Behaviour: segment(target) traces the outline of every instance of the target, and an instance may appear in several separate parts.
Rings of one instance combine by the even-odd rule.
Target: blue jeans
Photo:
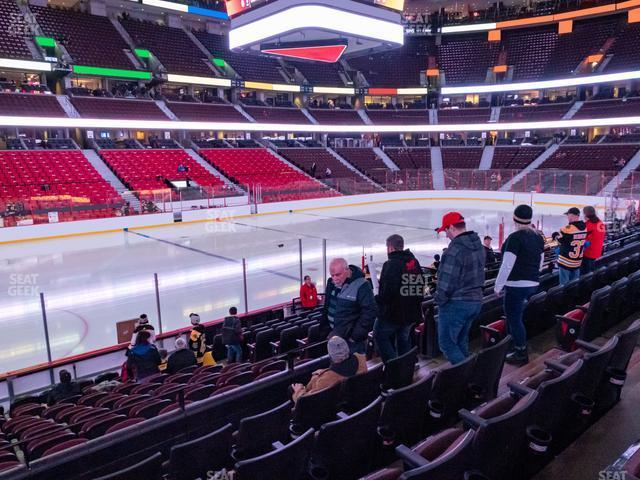
[[[227,345],[227,352],[228,350],[227,357],[228,363],[241,362],[242,360],[242,348],[240,344],[231,344]]]
[[[469,331],[474,321],[480,313],[482,306],[482,302],[450,301],[445,304],[438,307],[438,339],[440,349],[451,364],[458,364],[465,360],[469,355]]]
[[[388,321],[377,319],[374,325],[373,332],[376,345],[382,359],[385,363],[409,351],[410,347],[409,337],[412,326],[403,326],[392,323]]]
[[[514,347],[521,349],[527,348],[527,341],[526,330],[523,321],[523,315],[526,304],[530,297],[537,292],[538,287],[512,287],[506,286],[504,296],[504,311],[507,321],[508,332],[513,337]]]
[[[574,269],[567,269],[561,266],[559,268],[559,284],[564,285],[568,283],[573,280],[580,278],[580,268]]]

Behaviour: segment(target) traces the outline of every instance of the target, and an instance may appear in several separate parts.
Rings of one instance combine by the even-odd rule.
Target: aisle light
[[[229,35],[229,48],[233,49],[254,44],[283,34],[290,31],[300,29],[319,29],[332,31],[393,43],[399,45],[404,45],[404,30],[401,24],[353,13],[322,5],[303,5],[286,9],[230,30]]]
[[[640,70],[609,74],[586,76],[545,81],[529,82],[522,82],[506,84],[492,85],[483,85],[452,87],[441,87],[441,94],[446,95],[462,94],[481,93],[489,93],[530,90],[546,89],[604,83],[610,83],[620,81],[631,80],[640,78]]]
[[[139,120],[48,117],[4,116],[0,117],[0,126],[22,127],[69,128],[104,129],[121,130],[125,129],[138,130],[172,130],[274,132],[339,133],[413,133],[434,132],[438,133],[455,132],[511,131],[520,130],[584,128],[625,125],[640,125],[640,116],[587,119],[574,119],[551,121],[460,124],[384,125],[331,125],[309,124],[247,123],[215,122],[194,122],[163,120]]]

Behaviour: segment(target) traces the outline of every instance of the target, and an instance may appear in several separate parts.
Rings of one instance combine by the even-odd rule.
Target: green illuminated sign
[[[135,54],[140,58],[149,58],[151,57],[151,53],[149,50],[143,49],[135,49]]]
[[[226,63],[224,59],[217,58],[213,58],[212,61],[216,66],[221,67],[226,67]]]
[[[38,45],[42,47],[50,47],[54,48],[56,46],[56,42],[55,39],[47,37],[35,36],[35,40]]]
[[[111,77],[122,78],[126,78],[146,80],[150,80],[152,76],[150,72],[131,70],[117,69],[97,67],[75,65],[72,67],[74,73],[82,75],[91,75]]]

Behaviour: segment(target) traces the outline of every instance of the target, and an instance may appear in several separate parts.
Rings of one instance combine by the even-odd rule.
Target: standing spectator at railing
[[[198,365],[201,365],[206,351],[205,332],[205,327],[200,324],[200,318],[198,314],[192,313],[189,316],[192,327],[189,335],[188,344],[189,349],[194,355]]]
[[[497,259],[495,253],[491,247],[492,237],[486,235],[483,239],[483,244],[485,251],[485,256],[486,258],[485,262],[485,266],[489,266],[497,262]]]
[[[311,276],[306,275],[300,289],[300,294],[301,304],[304,309],[312,309],[318,306],[318,296],[316,286],[311,280]]]
[[[585,223],[580,220],[580,210],[576,207],[572,207],[565,213],[569,223],[561,229],[557,238],[559,245],[558,265],[559,271],[559,283],[563,285],[575,279],[579,278],[587,237],[587,232]]]
[[[531,226],[533,212],[531,207],[527,205],[520,205],[514,210],[513,219],[516,225],[516,230],[508,236],[502,248],[502,263],[495,283],[494,292],[499,295],[504,291],[504,308],[509,332],[513,338],[513,351],[508,354],[506,359],[508,363],[523,365],[528,363],[527,342],[526,332],[523,322],[523,315],[525,306],[530,297],[537,292],[539,285],[539,276],[544,260],[544,242],[542,238]]]
[[[142,331],[137,335],[135,345],[126,351],[127,359],[127,366],[133,377],[137,381],[141,381],[153,374],[158,373],[161,362],[161,357],[156,347],[149,342],[150,336],[148,331]]]
[[[469,355],[469,333],[473,322],[481,311],[485,278],[485,251],[478,235],[472,231],[467,231],[464,218],[459,212],[449,212],[443,216],[442,224],[436,231],[440,233],[444,232],[450,241],[449,246],[443,254],[438,273],[438,281],[434,299],[438,307],[438,339],[440,348],[449,362],[453,364],[462,363]]]
[[[225,317],[222,326],[222,342],[227,348],[227,355],[228,363],[242,362],[242,345],[243,338],[241,321],[237,314],[237,308],[232,306],[229,310],[229,316]]]
[[[139,318],[138,322],[134,330],[131,342],[132,347],[135,343],[137,334],[142,331],[148,331],[150,335],[150,343],[155,344],[155,330],[153,326],[149,322],[147,314],[142,313]]]
[[[362,270],[356,266],[350,264],[343,258],[336,258],[330,262],[330,275],[325,290],[325,300],[322,319],[320,325],[321,331],[329,337],[336,335],[346,340],[352,353],[365,353],[365,342],[377,316],[377,308],[371,283],[367,281]]]
[[[599,218],[593,206],[585,206],[583,209],[587,233],[587,239],[588,245],[585,249],[581,267],[581,274],[586,274],[595,270],[595,261],[602,256],[606,232],[606,226]]]

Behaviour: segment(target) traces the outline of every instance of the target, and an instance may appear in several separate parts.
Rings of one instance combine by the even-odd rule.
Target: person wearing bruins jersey
[[[559,268],[559,283],[563,285],[575,279],[579,278],[584,252],[587,240],[587,232],[585,223],[580,220],[580,211],[577,207],[572,207],[565,213],[569,223],[561,229],[557,238],[559,245],[559,254],[557,263]]]

